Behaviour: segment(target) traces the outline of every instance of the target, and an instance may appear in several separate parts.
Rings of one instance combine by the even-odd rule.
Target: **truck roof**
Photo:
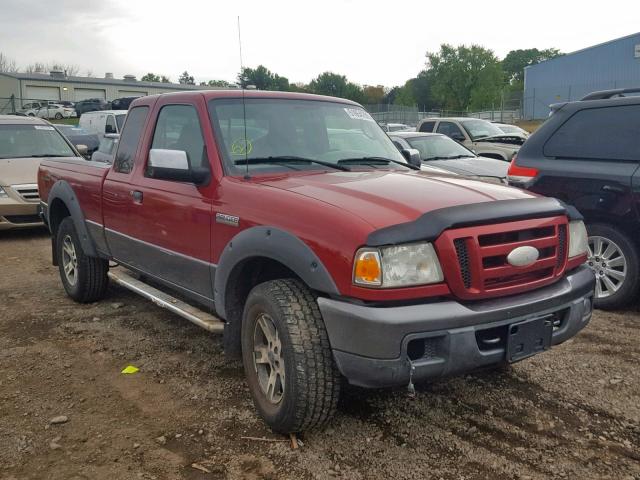
[[[305,100],[328,101],[342,103],[356,106],[360,106],[359,104],[347,99],[328,96],[304,93],[255,90],[227,89],[229,90],[220,89],[218,90],[203,90],[163,93],[155,95],[140,97],[136,99],[132,102],[131,107],[153,103],[158,97],[179,99],[192,98],[195,96],[201,96],[208,100],[219,98],[240,98],[244,95],[245,99],[258,98],[289,99]]]

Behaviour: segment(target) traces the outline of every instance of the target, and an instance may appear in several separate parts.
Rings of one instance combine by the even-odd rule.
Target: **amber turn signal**
[[[359,285],[378,286],[382,285],[382,272],[380,258],[378,251],[367,250],[363,249],[356,254],[354,269],[354,283]]]

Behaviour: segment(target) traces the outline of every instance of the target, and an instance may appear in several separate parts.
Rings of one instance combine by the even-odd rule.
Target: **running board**
[[[127,272],[122,270],[115,272],[110,270],[108,275],[111,280],[120,285],[150,300],[157,305],[170,311],[211,332],[218,333],[222,333],[224,329],[224,323],[217,317],[184,302],[141,281],[135,278]]]

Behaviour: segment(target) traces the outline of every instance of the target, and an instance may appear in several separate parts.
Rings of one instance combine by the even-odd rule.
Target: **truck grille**
[[[37,184],[23,184],[19,185],[12,185],[12,189],[18,193],[23,199],[27,201],[34,202],[39,201],[40,197],[39,196],[38,188]]]
[[[522,292],[551,283],[561,277],[566,267],[567,257],[567,221],[564,216],[550,218],[525,220],[492,225],[477,226],[445,231],[436,242],[446,279],[453,294],[462,299],[484,298],[488,297]],[[512,250],[522,246],[535,247],[539,253],[538,259],[528,266],[517,267],[508,263],[507,257]]]

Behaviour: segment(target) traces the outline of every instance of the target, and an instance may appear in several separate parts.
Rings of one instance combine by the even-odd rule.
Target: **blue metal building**
[[[593,91],[617,88],[640,87],[640,33],[637,33],[590,47],[525,68],[524,75],[525,79],[523,105],[524,117],[528,119],[542,119],[548,117],[550,104],[566,101],[576,100]]]

